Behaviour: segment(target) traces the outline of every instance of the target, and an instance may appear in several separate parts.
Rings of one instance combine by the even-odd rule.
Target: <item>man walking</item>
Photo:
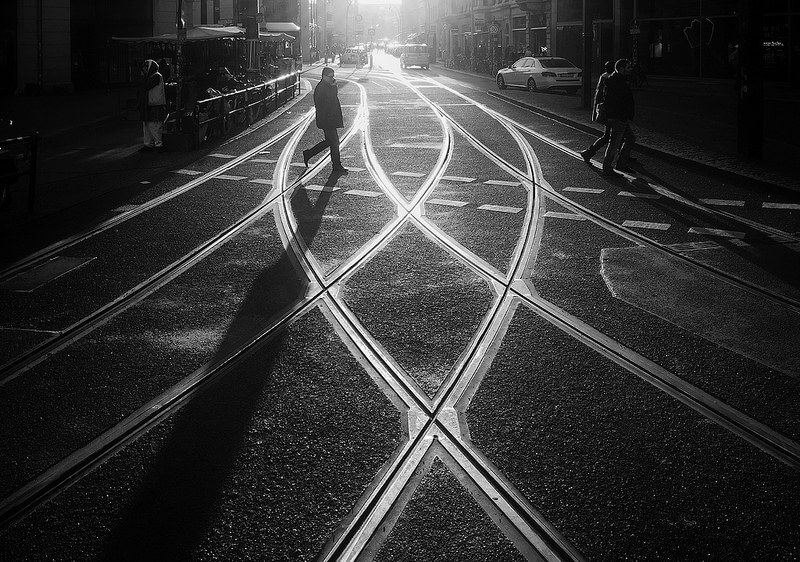
[[[159,152],[163,150],[163,143],[162,138],[164,122],[167,116],[165,89],[163,78],[159,71],[159,65],[153,60],[147,58],[142,67],[142,77],[139,83],[137,95],[139,104],[140,118],[143,124],[143,145],[138,152],[150,152],[155,151]]]
[[[604,101],[609,124],[611,128],[611,139],[607,146],[603,162],[603,176],[619,176],[620,174],[614,169],[629,173],[633,172],[628,166],[630,151],[636,139],[629,122],[634,116],[634,98],[626,80],[631,71],[630,61],[626,59],[620,59],[615,64],[615,72],[610,75],[606,81]],[[616,166],[613,165],[616,157]]]
[[[333,68],[325,67],[322,71],[322,79],[314,89],[314,101],[316,112],[316,126],[324,132],[324,139],[311,148],[303,151],[304,163],[307,167],[310,159],[329,146],[334,173],[347,174],[348,170],[341,165],[339,146],[340,142],[337,129],[343,127],[343,117],[340,103],[338,97],[338,90]]]
[[[592,121],[596,121],[597,113],[597,106],[604,101],[605,88],[607,79],[611,76],[615,69],[613,61],[607,61],[604,66],[605,71],[600,77],[598,81],[592,107]],[[594,141],[592,145],[585,150],[580,152],[581,156],[588,165],[591,159],[595,154],[599,150],[608,143],[611,137],[611,128],[607,121],[606,121],[603,135]]]

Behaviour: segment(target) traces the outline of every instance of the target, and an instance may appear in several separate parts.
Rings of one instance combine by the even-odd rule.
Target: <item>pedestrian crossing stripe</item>
[[[746,201],[740,200],[734,200],[712,199],[700,199],[701,202],[708,205],[721,206],[728,206],[743,207]]]
[[[428,204],[442,205],[449,206],[458,207],[462,207],[468,204],[468,202],[440,199],[431,199],[425,202]]]
[[[554,211],[547,211],[544,216],[547,218],[558,218],[565,219],[583,221],[588,219],[586,217],[578,214],[558,212]]]
[[[478,207],[479,210],[483,210],[508,213],[514,214],[522,211],[522,208],[502,206],[492,205],[482,205]]]
[[[688,232],[694,234],[700,234],[724,237],[735,238],[745,238],[745,232],[720,229],[709,228],[701,227],[691,227]]]
[[[212,157],[226,159],[231,159],[235,158],[235,155],[231,155],[218,153],[212,153],[214,154],[209,154],[209,157]]]
[[[147,180],[143,180],[139,182],[139,183],[143,185],[147,185],[151,183],[151,182]]]
[[[519,182],[515,182],[500,180],[488,180],[483,183],[489,185],[511,186],[516,187],[516,186],[520,186],[522,184]]]
[[[233,181],[238,181],[244,179],[246,179],[246,176],[242,176],[230,175],[222,174],[215,177],[218,179],[228,180]]]
[[[622,226],[627,227],[642,228],[658,230],[666,230],[670,228],[672,224],[664,223],[659,223],[649,222],[630,220],[625,220],[622,224]]]
[[[563,191],[575,192],[582,193],[601,194],[606,190],[602,189],[590,188],[574,187],[566,187]]]
[[[256,178],[258,179],[249,180],[250,183],[263,184],[268,185],[272,185],[274,180],[268,179]]]
[[[290,166],[295,167],[306,167],[305,163],[301,162],[294,162],[290,164]]]
[[[421,173],[409,172],[397,171],[399,172],[394,172],[390,175],[408,177],[412,177],[417,178],[422,177],[426,174]]]
[[[350,190],[343,193],[350,195],[352,195],[367,197],[377,197],[383,195],[383,193],[379,191],[354,190]]]
[[[469,183],[475,181],[476,178],[472,178],[455,176],[443,176],[441,179],[443,180],[456,182]]]
[[[178,170],[174,170],[173,172],[178,174],[191,175],[199,175],[203,173],[204,172],[193,170],[184,169],[180,169]]]
[[[332,192],[340,190],[340,188],[332,186],[327,186],[315,184],[303,185],[303,189],[314,191],[328,192]]]
[[[277,160],[273,159],[255,158],[253,158],[250,162],[259,163],[273,164],[277,163]]]
[[[365,171],[365,168],[353,167],[351,167],[347,169],[351,172],[360,172]]]
[[[657,199],[661,197],[659,194],[646,193],[636,192],[622,191],[618,193],[619,196],[639,198],[646,199]]]
[[[783,209],[800,209],[800,204],[784,203],[768,203],[766,202],[762,204],[762,208]]]

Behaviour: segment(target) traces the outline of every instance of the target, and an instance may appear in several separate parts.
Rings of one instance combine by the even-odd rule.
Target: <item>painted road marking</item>
[[[243,179],[246,179],[246,176],[242,176],[230,175],[222,174],[215,177],[218,179],[228,180],[233,181],[239,181]]]
[[[422,177],[426,174],[412,172],[408,172],[398,171],[399,172],[394,172],[390,175],[408,177],[413,177],[417,178]]]
[[[573,187],[568,187],[563,190],[564,191],[584,193],[599,194],[604,193],[604,189],[589,188]]]
[[[573,220],[578,220],[580,221],[587,220],[586,217],[578,214],[560,212],[552,211],[547,211],[544,216],[547,218],[557,218]]]
[[[290,164],[290,166],[295,167],[301,167],[305,168],[306,167],[305,163],[301,162],[294,162]]]
[[[475,181],[476,178],[472,178],[455,176],[442,176],[442,180],[457,182],[469,183]]]
[[[391,148],[402,148],[425,149],[439,150],[443,147],[441,143],[436,144],[434,143],[395,143],[388,146]]]
[[[377,191],[354,190],[351,190],[344,192],[346,194],[367,197],[377,197],[383,195],[383,192]]]
[[[658,194],[636,192],[622,191],[618,193],[619,196],[640,198],[647,199],[657,199],[662,197]]]
[[[713,199],[700,199],[701,202],[705,204],[719,206],[726,206],[743,207],[746,201],[740,200],[735,200]]]
[[[0,284],[5,289],[17,292],[31,292],[49,282],[84,265],[89,262],[95,259],[94,257],[63,257],[59,256],[48,261],[30,270],[17,275]]]
[[[519,186],[522,184],[519,182],[515,182],[500,180],[488,180],[483,183],[486,184],[490,185],[511,186]]]
[[[256,158],[252,158],[251,162],[260,163],[273,164],[277,163],[277,160],[273,159]]]
[[[497,212],[511,213],[513,214],[522,211],[522,208],[492,205],[482,205],[477,208],[480,210],[494,211]]]
[[[304,189],[314,191],[318,191],[331,192],[340,190],[340,188],[332,186],[327,186],[315,184],[311,184],[303,186]]]
[[[351,172],[360,172],[365,171],[365,168],[353,167],[351,167],[347,169]]]
[[[139,205],[128,204],[130,205],[126,205],[118,207],[112,210],[112,212],[118,212],[118,213],[130,211],[134,209],[140,208],[139,207]]]
[[[671,225],[666,223],[659,223],[639,221],[627,220],[622,223],[622,226],[629,227],[642,228],[660,230],[665,230],[669,229]]]
[[[667,246],[674,250],[681,253],[685,252],[717,249],[721,247],[718,243],[711,241],[697,241],[699,242],[680,243],[672,244]]]
[[[747,247],[752,246],[747,242],[746,241],[739,239],[735,238],[730,240],[730,243],[737,246],[742,247]]]
[[[151,182],[147,180],[143,180],[139,182],[139,183],[143,185],[147,185],[151,183]]]
[[[468,202],[457,201],[453,200],[437,199],[431,199],[425,202],[428,204],[432,204],[449,206],[458,207],[462,207],[468,204]]]
[[[249,180],[250,183],[254,183],[268,185],[273,185],[273,180],[269,179],[263,179],[259,178],[257,179]]]
[[[739,231],[735,231],[700,227],[693,227],[688,230],[689,233],[735,238],[745,238],[745,233]]]
[[[800,209],[800,204],[784,203],[763,203],[761,208],[784,209]]]
[[[221,158],[226,159],[230,159],[235,158],[235,155],[231,155],[218,153],[212,153],[214,154],[209,154],[209,157]]]
[[[178,170],[173,170],[174,173],[188,175],[199,175],[204,173],[204,172],[192,170],[184,169],[180,169]]]

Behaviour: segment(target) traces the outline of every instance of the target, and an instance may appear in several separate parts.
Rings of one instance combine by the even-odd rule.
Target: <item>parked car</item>
[[[358,46],[346,48],[340,56],[340,64],[354,64],[358,65],[366,63],[366,50],[364,46],[360,45]]]
[[[429,63],[430,65],[428,46],[425,44],[405,44],[402,49],[402,53],[400,57],[400,65],[402,69],[412,66],[418,66],[422,68],[429,69]]]
[[[514,62],[510,67],[501,69],[497,72],[496,83],[501,90],[511,86],[518,86],[525,87],[530,91],[553,89],[565,89],[570,94],[578,93],[582,84],[582,71],[575,65],[566,59],[557,57],[524,57]]]

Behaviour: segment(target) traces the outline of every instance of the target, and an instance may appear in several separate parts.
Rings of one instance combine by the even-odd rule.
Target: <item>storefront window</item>
[[[647,73],[652,74],[687,76],[699,76],[700,70],[700,42],[703,36],[698,28],[692,29],[692,20],[674,20],[642,22],[639,56],[640,63]]]
[[[696,16],[700,14],[700,0],[639,0],[638,4],[639,18],[677,17],[686,16]]]
[[[789,20],[787,16],[765,16],[764,21],[764,42],[763,46],[764,62],[764,79],[772,81],[788,81],[788,73]]]

